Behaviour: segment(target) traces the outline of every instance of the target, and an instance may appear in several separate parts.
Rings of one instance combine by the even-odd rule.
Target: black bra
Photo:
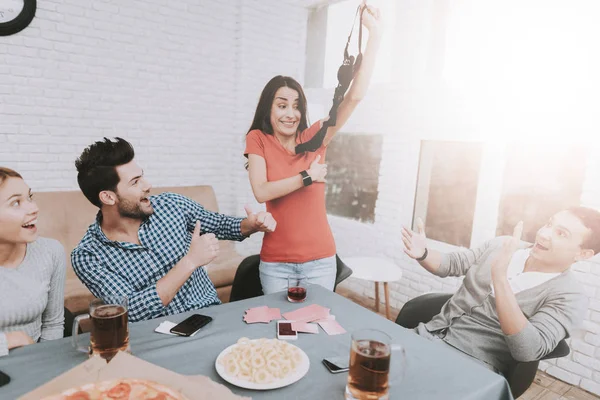
[[[362,60],[362,22],[363,14],[366,9],[366,5],[362,9],[358,7],[347,43],[344,50],[344,59],[342,64],[338,70],[338,84],[335,90],[333,100],[333,104],[329,112],[329,119],[323,122],[322,126],[312,139],[305,143],[297,145],[295,149],[296,154],[307,152],[313,152],[321,147],[327,131],[328,127],[336,125],[338,109],[351,83],[360,67]],[[348,53],[348,49],[357,17],[360,12],[358,47],[358,54],[356,58]]]

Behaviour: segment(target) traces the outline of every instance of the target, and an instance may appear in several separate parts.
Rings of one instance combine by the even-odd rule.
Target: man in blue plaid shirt
[[[85,149],[76,163],[79,185],[86,198],[100,209],[96,219],[71,255],[73,268],[79,278],[95,296],[102,298],[114,295],[127,295],[129,304],[129,320],[133,322],[180,313],[220,303],[214,286],[203,267],[219,256],[219,239],[240,241],[256,231],[271,232],[277,227],[275,221],[268,212],[253,213],[247,209],[248,218],[236,218],[208,211],[191,199],[171,192],[149,197],[151,186],[143,175],[143,170],[133,161],[134,150],[130,143],[120,138],[114,140],[104,139]]]

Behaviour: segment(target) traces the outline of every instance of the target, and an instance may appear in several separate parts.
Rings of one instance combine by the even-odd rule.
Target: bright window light
[[[600,35],[600,0],[510,0],[499,2],[476,0],[455,0],[449,6],[443,75],[445,83],[464,100],[464,115],[478,115],[497,128],[487,130],[491,136],[502,132],[503,139],[532,141],[547,140],[592,141],[600,142],[598,133],[600,101],[600,48],[597,43]]]

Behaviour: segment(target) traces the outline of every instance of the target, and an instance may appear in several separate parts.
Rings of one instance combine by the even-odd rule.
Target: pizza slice
[[[131,400],[135,399],[146,400],[189,400],[184,395],[164,385],[152,381],[137,379],[120,379],[87,384],[76,388],[72,388],[65,391],[58,395],[47,397],[42,400]]]

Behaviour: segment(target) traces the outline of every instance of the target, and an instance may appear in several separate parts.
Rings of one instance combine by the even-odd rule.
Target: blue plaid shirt
[[[101,230],[99,212],[96,222],[92,224],[78,246],[73,250],[71,257],[73,268],[79,278],[95,296],[101,298],[112,295],[127,295],[129,304],[129,320],[135,322],[184,312],[220,303],[216,290],[204,268],[197,268],[168,305],[164,306],[158,295],[156,287],[157,281],[168,273],[181,258],[187,254],[196,222],[200,220],[202,233],[214,233],[218,239],[242,241],[245,237],[241,234],[241,222],[244,218],[235,218],[208,211],[199,204],[183,196],[173,193],[164,193],[150,198],[155,212],[141,224],[138,234],[141,245],[125,242],[110,241]]]

